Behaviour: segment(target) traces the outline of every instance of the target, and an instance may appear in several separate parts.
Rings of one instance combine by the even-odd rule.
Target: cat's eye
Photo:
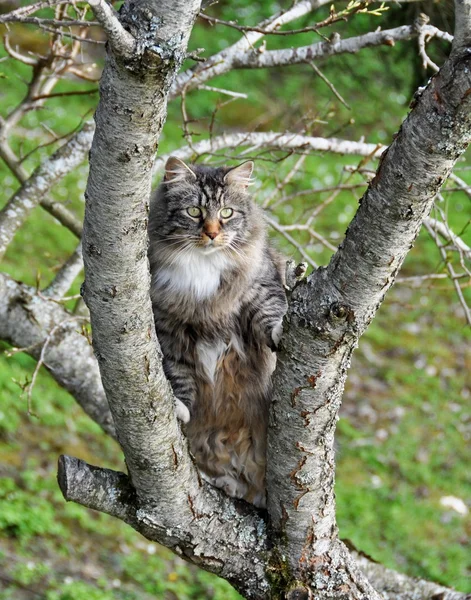
[[[222,208],[220,211],[220,216],[225,219],[226,219],[230,218],[233,214],[234,212],[232,208]]]
[[[186,209],[190,217],[196,218],[200,217],[202,214],[201,209],[198,207],[194,206]]]

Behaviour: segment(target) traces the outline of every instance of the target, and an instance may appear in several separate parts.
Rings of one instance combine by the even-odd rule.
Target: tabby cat
[[[204,478],[233,497],[243,498],[259,507],[265,504],[266,435],[271,388],[271,377],[276,361],[274,353],[282,332],[282,318],[286,311],[282,261],[268,245],[264,216],[247,192],[253,168],[253,162],[246,162],[234,168],[189,165],[172,156],[166,164],[164,180],[151,201],[149,220],[149,257],[152,277],[151,292],[156,329],[164,358],[163,367],[177,398],[176,415],[185,423],[191,451]]]

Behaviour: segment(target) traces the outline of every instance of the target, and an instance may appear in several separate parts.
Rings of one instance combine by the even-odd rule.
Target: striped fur
[[[166,166],[166,177],[152,200],[149,221],[149,256],[152,278],[151,292],[157,333],[164,357],[164,369],[176,396],[189,409],[190,419],[185,427],[191,450],[201,471],[206,479],[232,496],[243,498],[259,506],[265,503],[264,487],[267,420],[271,389],[271,376],[276,361],[274,351],[281,334],[286,302],[282,278],[282,261],[268,245],[263,215],[246,192],[253,164],[245,163],[233,169],[186,165],[171,157]],[[224,208],[233,210],[232,216],[224,218],[231,211],[219,212]],[[180,407],[176,414],[187,421]]]

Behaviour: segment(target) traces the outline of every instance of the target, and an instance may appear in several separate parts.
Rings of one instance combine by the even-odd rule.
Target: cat
[[[244,499],[260,507],[265,506],[266,439],[272,375],[276,360],[275,351],[282,333],[282,320],[287,308],[284,280],[284,262],[268,244],[263,212],[252,200],[247,190],[254,166],[251,160],[233,168],[189,165],[172,156],[166,163],[164,179],[151,201],[149,216],[149,258],[151,273],[151,294],[156,330],[163,355],[163,367],[175,393],[177,417],[184,423],[191,451],[204,478],[231,496]]]

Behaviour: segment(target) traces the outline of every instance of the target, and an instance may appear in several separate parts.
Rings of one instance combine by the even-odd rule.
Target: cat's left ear
[[[236,184],[241,186],[245,188],[252,183],[251,177],[254,167],[254,161],[247,161],[238,166],[233,168],[225,175],[224,179],[225,183],[230,184]]]
[[[180,181],[188,178],[193,180],[197,178],[193,170],[185,163],[176,157],[170,157],[167,161],[165,167],[164,181],[168,183]]]

